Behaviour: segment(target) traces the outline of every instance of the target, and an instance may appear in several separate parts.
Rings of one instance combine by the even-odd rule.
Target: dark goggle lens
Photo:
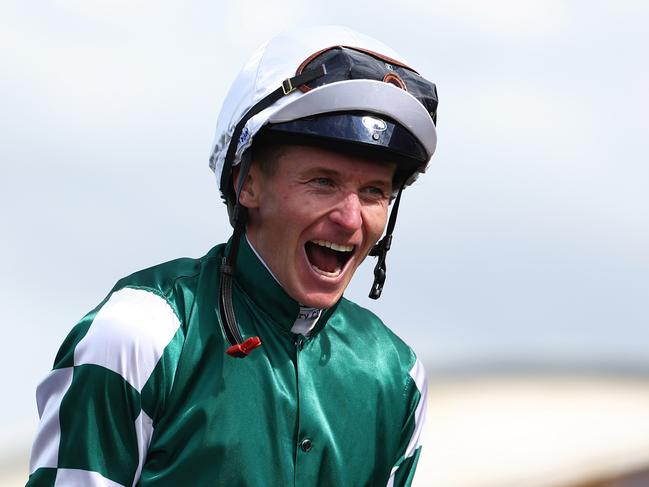
[[[299,87],[303,92],[334,82],[357,79],[367,79],[387,82],[395,85],[403,89],[415,97],[427,110],[435,123],[438,101],[437,93],[435,84],[427,80],[410,68],[392,59],[383,57],[378,54],[347,47],[338,46],[322,51],[307,59],[298,69],[296,75],[324,64],[326,68],[326,74]]]

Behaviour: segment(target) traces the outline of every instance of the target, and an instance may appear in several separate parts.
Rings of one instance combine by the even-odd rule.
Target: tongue
[[[328,248],[317,245],[309,242],[305,246],[307,256],[311,264],[326,272],[335,272],[339,266],[339,261],[337,256],[337,252]]]

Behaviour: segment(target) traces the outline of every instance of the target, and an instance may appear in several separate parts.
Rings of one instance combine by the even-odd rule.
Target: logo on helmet
[[[248,143],[251,137],[250,132],[247,127],[244,127],[238,141],[238,147],[240,147]]]
[[[373,132],[382,132],[386,130],[387,126],[386,122],[380,119],[370,116],[363,116],[362,119],[362,123],[368,131]]]

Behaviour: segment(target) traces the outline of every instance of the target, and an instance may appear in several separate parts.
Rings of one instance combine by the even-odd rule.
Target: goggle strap
[[[370,251],[369,255],[378,257],[374,270],[374,280],[369,295],[370,299],[377,299],[381,296],[386,277],[386,259],[387,253],[390,249],[392,240],[392,236],[395,226],[401,197],[405,184],[400,187],[390,214],[385,235]]]
[[[302,85],[310,82],[327,74],[326,66],[323,64],[317,67],[298,74],[292,78],[287,79],[283,81],[282,86],[283,93],[284,95],[288,94],[296,89]]]
[[[232,134],[224,162],[224,168],[221,181],[221,188],[227,188],[232,170],[231,164],[238,146],[240,137],[247,122],[253,117],[273,104],[284,96],[290,93],[301,85],[312,81],[326,74],[326,69],[323,64],[315,68],[307,71],[283,81],[281,86],[269,94],[248,110],[235,127]]]
[[[237,322],[232,299],[232,290],[240,239],[245,229],[247,213],[239,201],[239,195],[247,177],[251,164],[251,157],[243,157],[242,160],[235,192],[235,205],[233,211],[233,219],[234,230],[229,251],[223,259],[220,272],[221,276],[219,290],[219,311],[224,334],[231,345],[226,351],[231,356],[239,358],[245,358],[251,350],[261,345],[259,337],[250,337],[244,342]],[[283,96],[287,95],[303,84],[314,80],[326,74],[326,67],[322,65],[317,68],[305,72],[284,81],[281,86],[262,99],[245,114],[235,127],[225,159],[224,170],[228,166],[227,185],[232,174],[231,162],[238,145],[240,136],[248,120],[273,104]]]

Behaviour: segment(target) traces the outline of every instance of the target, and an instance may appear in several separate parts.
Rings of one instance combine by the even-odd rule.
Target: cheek
[[[368,239],[372,240],[377,240],[382,234],[386,225],[388,216],[388,211],[387,207],[381,207],[377,208],[373,208],[366,212],[364,218]]]
[[[283,221],[287,221],[290,213],[287,203],[287,198],[283,196],[271,195],[266,195],[266,197],[260,200],[259,211],[263,221],[268,222],[271,226],[275,226]]]
[[[305,227],[320,219],[322,215],[326,214],[329,207],[325,205],[313,198],[299,195],[292,198],[282,198],[281,213],[280,218],[284,219],[285,223],[297,227]]]

